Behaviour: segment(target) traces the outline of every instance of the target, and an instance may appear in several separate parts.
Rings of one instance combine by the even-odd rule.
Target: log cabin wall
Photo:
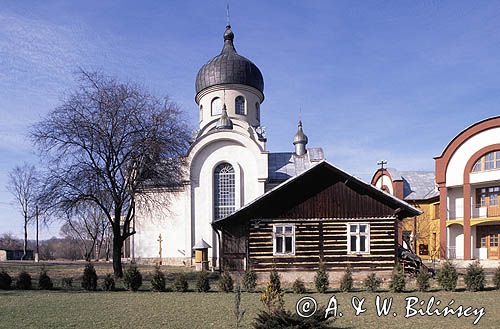
[[[257,271],[267,271],[274,267],[281,271],[291,270],[296,271],[313,271],[318,269],[318,264],[322,261],[328,270],[343,270],[349,265],[355,270],[389,270],[393,268],[395,261],[395,218],[347,219],[332,218],[332,219],[301,220],[293,219],[272,219],[260,220],[258,225],[250,225],[249,229],[248,252],[249,265]],[[273,256],[273,224],[295,224],[295,254],[288,256]],[[357,255],[348,253],[347,232],[347,223],[368,223],[370,227],[370,235],[369,239],[370,253]]]

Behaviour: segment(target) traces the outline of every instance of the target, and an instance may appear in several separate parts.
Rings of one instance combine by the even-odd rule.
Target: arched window
[[[256,118],[259,122],[260,120],[260,105],[258,102],[255,104],[256,110]]]
[[[245,98],[242,96],[237,96],[235,100],[235,113],[241,115],[245,115]]]
[[[211,103],[211,112],[212,116],[219,115],[222,113],[222,102],[220,98],[217,97],[213,99]]]
[[[497,152],[491,152],[484,155],[480,158],[477,160],[472,169],[473,172],[477,172],[496,169],[500,169],[500,151],[495,151]]]
[[[200,105],[200,122],[203,121],[203,105]]]
[[[217,166],[214,172],[214,215],[215,219],[223,218],[235,211],[235,173],[234,169],[231,164],[226,163],[222,163]]]

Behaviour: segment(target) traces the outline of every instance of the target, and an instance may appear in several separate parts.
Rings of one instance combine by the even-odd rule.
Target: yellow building
[[[405,201],[415,207],[423,211],[421,215],[404,219],[399,225],[398,230],[398,243],[412,250],[423,259],[428,259],[439,258],[439,193],[435,184],[435,177],[434,172],[422,171],[399,171],[393,168],[383,168],[376,171],[372,178],[371,184]]]

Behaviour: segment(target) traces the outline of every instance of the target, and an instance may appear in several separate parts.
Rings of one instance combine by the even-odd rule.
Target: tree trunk
[[[24,238],[23,249],[23,253],[22,260],[25,260],[27,255],[27,243],[28,239],[27,234],[27,224],[28,222],[27,215],[25,212],[24,225]]]
[[[113,257],[112,255],[113,263],[114,276],[119,278],[123,277],[123,272],[122,268],[121,255],[123,243],[120,230],[120,223],[119,221],[116,223],[114,223],[113,228]]]

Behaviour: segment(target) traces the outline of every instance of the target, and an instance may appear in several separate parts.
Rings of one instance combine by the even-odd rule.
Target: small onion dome
[[[202,239],[198,241],[192,249],[195,250],[199,250],[211,248],[211,247],[207,242]]]
[[[297,133],[295,135],[293,141],[293,143],[295,147],[295,151],[296,155],[300,156],[305,155],[307,151],[305,146],[308,142],[308,137],[304,134],[301,120],[300,122],[299,120]]]
[[[216,129],[233,129],[233,124],[227,113],[227,111],[225,103],[224,104],[222,110],[221,116],[217,122],[216,125]]]
[[[230,25],[227,25],[224,35],[224,45],[221,53],[202,66],[197,75],[196,80],[196,94],[198,94],[203,90],[212,86],[224,84],[238,84],[250,86],[258,90],[263,94],[264,84],[263,77],[260,71],[256,65],[246,58],[237,53],[233,44],[234,36]]]

